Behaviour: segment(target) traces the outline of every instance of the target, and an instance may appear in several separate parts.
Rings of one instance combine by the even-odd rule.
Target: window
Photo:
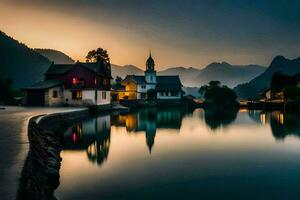
[[[160,95],[163,96],[164,96],[164,92],[160,92]]]
[[[52,94],[53,99],[54,98],[57,98],[58,96],[58,91],[54,90]]]
[[[141,88],[144,89],[147,87],[144,85],[142,85]]]
[[[151,76],[150,75],[150,80],[153,81],[153,77]]]
[[[178,96],[178,92],[177,91],[173,91],[172,93],[171,91],[171,96]]]
[[[84,80],[81,78],[73,78],[72,81],[72,85],[75,86],[83,86],[84,84]]]
[[[107,79],[103,79],[103,84],[104,86],[108,85],[109,81]]]
[[[102,93],[102,99],[106,99],[106,92],[104,90]]]
[[[72,99],[77,100],[83,99],[82,98],[82,91],[73,91],[72,94]]]

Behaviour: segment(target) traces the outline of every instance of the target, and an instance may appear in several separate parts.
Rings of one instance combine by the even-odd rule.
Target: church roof
[[[178,75],[176,76],[157,76],[157,81],[156,90],[159,91],[167,91],[165,90],[177,91],[181,90],[182,84]]]

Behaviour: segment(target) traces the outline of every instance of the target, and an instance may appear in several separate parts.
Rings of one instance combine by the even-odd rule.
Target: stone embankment
[[[24,200],[28,199],[33,200],[55,200],[54,191],[59,185],[59,172],[61,164],[61,160],[60,153],[62,149],[61,138],[66,128],[75,121],[80,120],[89,116],[90,112],[88,109],[83,109],[76,111],[54,114],[39,116],[34,117],[30,119],[28,127],[28,135],[30,143],[29,151],[23,167],[20,179],[17,197],[18,200]]]

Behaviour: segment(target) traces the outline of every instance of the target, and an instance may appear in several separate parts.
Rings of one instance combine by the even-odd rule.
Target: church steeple
[[[146,71],[154,71],[155,63],[152,57],[151,52],[150,50],[149,55],[149,57],[146,62]]]
[[[153,57],[152,59],[151,50],[149,53],[149,56],[146,62],[146,66],[145,77],[146,83],[154,85],[156,84],[156,72],[154,68],[155,67],[155,63]]]

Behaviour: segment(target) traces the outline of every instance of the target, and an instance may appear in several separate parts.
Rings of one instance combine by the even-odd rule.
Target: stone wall
[[[62,149],[61,138],[63,135],[65,129],[72,123],[77,120],[81,120],[89,116],[89,109],[82,109],[82,110],[70,112],[47,115],[34,117],[30,119],[28,127],[28,135],[30,143],[29,147],[29,151],[23,167],[19,182],[19,186],[16,200],[55,200],[54,191],[59,185],[59,172],[61,164],[61,160],[60,153]]]

